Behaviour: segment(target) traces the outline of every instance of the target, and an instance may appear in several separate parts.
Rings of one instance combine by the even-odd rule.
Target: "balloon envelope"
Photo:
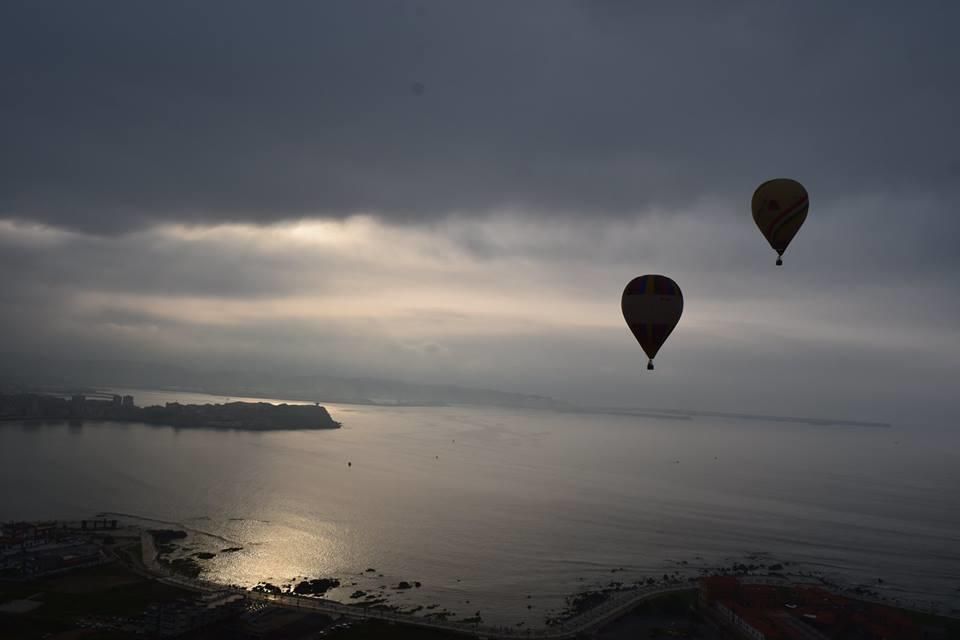
[[[792,179],[780,178],[767,181],[760,185],[754,193],[751,205],[754,221],[773,249],[781,256],[806,219],[809,207],[809,198],[806,189],[798,182]]]
[[[683,306],[683,297],[679,287],[671,278],[661,275],[644,275],[633,279],[624,290],[621,303],[623,315],[629,328],[651,361],[655,356],[677,324],[682,314]]]

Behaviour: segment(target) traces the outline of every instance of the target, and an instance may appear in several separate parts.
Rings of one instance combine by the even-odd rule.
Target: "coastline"
[[[64,421],[75,424],[87,422],[128,422],[188,429],[211,429],[251,431],[336,429],[342,426],[340,422],[333,420],[326,408],[317,404],[274,404],[266,402],[228,402],[220,404],[182,404],[178,402],[167,402],[164,406],[154,405],[143,407],[135,405],[133,395],[100,394],[90,397],[78,394],[68,399],[51,395],[22,393],[24,394],[0,394],[0,421]]]
[[[793,571],[790,563],[758,563],[734,562],[728,565],[684,574],[679,571],[628,582],[614,580],[601,584],[587,585],[565,596],[565,608],[545,618],[544,629],[569,627],[572,621],[582,617],[592,618],[605,611],[622,608],[633,599],[643,599],[650,594],[665,593],[696,589],[702,579],[712,576],[734,577],[746,584],[777,586],[812,586],[849,599],[891,607],[919,614],[940,616],[960,620],[960,609],[945,611],[939,608],[890,598],[863,586],[844,586],[823,576],[801,570]],[[212,558],[202,558],[192,563],[176,565],[159,557],[164,555],[162,550],[149,560],[157,574],[188,584],[196,584],[201,589],[231,588],[259,594],[265,598],[321,600],[350,608],[393,613],[403,616],[450,619],[462,617],[453,612],[425,600],[418,605],[393,601],[390,596],[412,589],[420,589],[420,581],[387,579],[375,569],[369,568],[360,573],[379,578],[377,582],[392,582],[384,589],[365,591],[354,581],[357,576],[349,573],[316,577],[292,576],[273,584],[265,579],[252,586],[226,585],[202,579],[204,572],[201,562]],[[363,594],[339,599],[327,597],[330,590],[363,592]],[[237,544],[213,534],[194,530],[192,535],[216,537],[222,544]],[[315,592],[305,591],[304,583],[329,583]],[[158,530],[138,527],[152,541]],[[243,551],[243,547],[227,547],[218,553],[232,553]],[[180,531],[186,533],[188,529],[164,529],[163,532]],[[614,574],[623,569],[615,569],[610,572]],[[195,573],[191,566],[200,567]]]
[[[712,569],[735,560],[748,564],[792,560],[791,572],[812,570],[844,585],[873,589],[905,603],[937,601],[944,612],[958,605],[955,553],[947,544],[956,514],[939,517],[894,473],[888,483],[902,493],[891,495],[872,473],[845,466],[836,492],[822,497],[804,489],[821,487],[825,477],[812,472],[792,495],[775,484],[760,491],[731,486],[736,479],[766,479],[762,465],[775,457],[762,457],[749,467],[725,439],[695,447],[713,427],[638,422],[635,426],[597,416],[586,437],[583,419],[460,409],[439,411],[330,409],[350,425],[337,434],[230,434],[108,425],[79,427],[2,427],[11,482],[18,476],[37,483],[37,490],[10,496],[6,517],[77,517],[101,508],[163,518],[251,545],[243,551],[200,562],[211,581],[252,587],[262,579],[281,586],[294,580],[349,576],[375,566],[387,577],[326,595],[348,604],[351,593],[416,578],[425,584],[420,591],[387,593],[405,608],[439,602],[466,618],[482,608],[485,621],[542,625],[547,610],[562,611],[564,596],[617,579],[629,583],[645,575]],[[744,430],[752,436],[782,443],[785,433],[799,445],[810,439],[816,448],[794,447],[816,471],[837,471],[831,452],[826,432]],[[880,462],[899,463],[905,452],[900,445],[865,432],[833,438],[862,441],[889,455]],[[574,443],[602,456],[583,469],[567,466],[564,454]],[[579,504],[554,504],[551,499],[569,488],[580,492]],[[860,512],[886,516],[854,530],[847,526]],[[931,481],[955,476],[947,471],[929,479],[938,496],[952,496],[951,486]],[[43,483],[47,461],[60,463],[63,471]],[[211,540],[197,549],[215,552],[234,545]],[[847,517],[835,495],[856,498]],[[487,492],[486,498],[455,484],[465,480]],[[63,511],[58,505],[67,497],[83,509]],[[665,442],[682,463],[660,457]],[[813,499],[822,509],[812,514],[802,509]],[[625,445],[649,441],[651,446],[636,451]],[[628,570],[613,577],[608,571],[622,563]],[[717,493],[679,493],[676,486]],[[534,595],[532,612],[525,611],[527,593]],[[611,471],[600,482],[590,471]],[[888,506],[900,494],[905,507]],[[613,474],[621,460],[631,465]]]
[[[920,610],[865,595],[856,596],[824,580],[792,575],[772,575],[768,566],[735,564],[707,577],[663,576],[626,584],[614,580],[607,586],[567,595],[567,606],[561,615],[540,625],[486,623],[481,611],[460,615],[432,604],[405,608],[377,595],[349,602],[328,597],[328,590],[349,584],[352,575],[307,579],[280,587],[265,582],[254,587],[223,584],[202,579],[201,572],[187,571],[175,559],[177,544],[190,542],[185,529],[158,529],[127,521],[109,520],[101,513],[94,521],[21,523],[47,532],[48,544],[95,545],[100,549],[100,561],[22,578],[20,590],[35,591],[42,581],[59,580],[96,587],[106,574],[119,582],[128,581],[117,573],[121,568],[164,587],[163,598],[181,601],[189,592],[202,602],[227,599],[248,606],[267,606],[297,612],[318,612],[333,620],[350,621],[357,624],[384,623],[444,633],[506,639],[524,637],[563,639],[598,633],[604,638],[625,638],[636,625],[656,625],[671,615],[678,624],[697,625],[709,618],[723,625],[723,601],[709,595],[714,586],[737,584],[760,593],[773,593],[763,589],[775,589],[780,595],[775,607],[782,609],[781,598],[805,597],[819,600],[825,594],[853,613],[874,610],[895,621],[897,615],[907,615],[914,625],[933,623],[947,630],[960,630],[960,615]],[[402,581],[392,589],[409,591],[419,589],[419,583]],[[763,621],[764,609],[756,608],[753,614],[744,608],[742,615]],[[0,591],[18,583],[7,576],[0,580]],[[147,588],[144,596],[151,602],[158,590]],[[216,554],[194,553],[190,556],[206,559]],[[240,552],[243,548],[223,548],[220,553]],[[368,568],[365,573],[376,573],[376,569]],[[230,542],[219,537],[221,545]],[[197,547],[184,544],[191,551]],[[734,577],[731,573],[748,574]]]

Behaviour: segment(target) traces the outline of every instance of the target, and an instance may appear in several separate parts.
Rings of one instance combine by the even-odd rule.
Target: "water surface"
[[[480,610],[487,623],[542,623],[546,611],[561,609],[563,597],[587,586],[642,579],[678,570],[693,576],[698,569],[753,557],[818,572],[850,584],[869,583],[890,596],[959,606],[960,579],[960,439],[951,430],[898,427],[887,429],[822,427],[701,418],[692,420],[461,407],[403,408],[327,405],[341,430],[264,432],[193,430],[125,423],[14,423],[0,426],[0,519],[88,517],[97,512],[125,513],[179,523],[216,536],[197,543],[214,547],[243,546],[241,553],[222,553],[207,563],[209,578],[233,584],[288,583],[299,577],[339,577],[345,586],[331,595],[346,600],[352,591],[418,580],[422,589],[392,593],[395,603],[438,604],[467,617]],[[177,399],[182,402],[223,401],[223,397],[136,391],[138,404]]]

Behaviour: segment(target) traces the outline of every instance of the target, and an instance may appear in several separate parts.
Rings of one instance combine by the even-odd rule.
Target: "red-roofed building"
[[[738,578],[731,576],[710,576],[700,580],[700,596],[701,604],[708,606],[714,601],[726,598],[734,598],[738,596],[740,589],[740,584]]]
[[[815,586],[755,584],[745,584],[732,576],[716,576],[700,580],[700,604],[706,612],[749,640],[827,640],[852,637],[864,640],[912,640],[920,636],[917,627],[905,613],[892,607],[855,600],[834,594]]]
[[[756,640],[781,640],[783,637],[774,625],[766,619],[761,610],[752,609],[730,600],[719,600],[714,605],[716,611],[730,624],[748,638]]]

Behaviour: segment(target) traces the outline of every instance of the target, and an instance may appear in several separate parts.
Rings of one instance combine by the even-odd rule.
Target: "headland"
[[[84,421],[113,421],[136,422],[185,428],[229,429],[240,430],[278,430],[335,429],[341,427],[340,423],[332,419],[325,407],[318,405],[281,404],[277,405],[264,402],[229,402],[222,404],[182,404],[174,402],[159,406],[140,407],[135,405],[133,397],[108,394],[74,395],[69,398],[44,394],[21,393],[17,394],[0,394],[0,421],[53,420]]]

